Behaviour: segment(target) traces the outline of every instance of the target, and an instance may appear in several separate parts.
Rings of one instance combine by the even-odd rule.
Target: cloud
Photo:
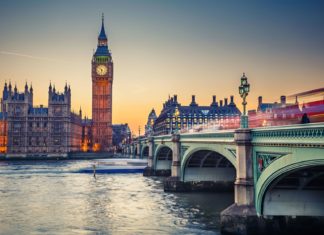
[[[66,62],[57,60],[46,57],[41,57],[25,54],[15,52],[5,51],[0,51],[0,54],[5,55],[15,56],[27,58],[38,60],[54,62],[59,62],[68,63]]]

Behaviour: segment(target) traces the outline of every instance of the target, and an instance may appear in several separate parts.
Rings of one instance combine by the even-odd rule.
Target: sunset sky
[[[73,110],[78,110],[81,105],[84,114],[91,117],[91,60],[93,51],[96,47],[101,21],[101,13],[105,13],[105,25],[114,64],[113,105],[113,123],[129,123],[133,131],[137,133],[138,125],[143,130],[149,112],[154,107],[159,115],[163,102],[171,95],[177,94],[181,104],[188,104],[195,93],[199,105],[209,105],[214,94],[219,100],[235,94],[235,102],[241,108],[238,90],[241,74],[245,72],[251,85],[251,92],[248,98],[248,109],[256,108],[257,98],[261,94],[265,101],[273,102],[279,100],[279,95],[288,95],[324,86],[324,1],[312,1],[284,0],[262,1],[171,0],[155,1],[151,0],[81,1],[72,0],[46,1],[29,1],[1,0],[0,5],[0,88],[2,92],[5,80],[17,85],[19,90],[23,90],[24,81],[32,82],[34,90],[34,103],[47,105],[48,86],[50,81],[62,92],[66,81],[71,85]]]

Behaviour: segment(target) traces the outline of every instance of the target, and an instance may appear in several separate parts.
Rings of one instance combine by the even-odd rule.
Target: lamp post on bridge
[[[221,222],[222,232],[242,234],[260,234],[264,231],[258,231],[262,226],[266,227],[263,220],[257,215],[255,207],[255,198],[253,164],[252,130],[248,128],[248,118],[246,110],[246,104],[247,106],[246,98],[250,90],[250,83],[249,85],[244,72],[241,78],[241,83],[239,87],[239,93],[243,100],[242,104],[243,106],[243,111],[241,118],[240,128],[235,130],[234,135],[234,139],[236,147],[236,179],[234,183],[234,204],[221,212]]]
[[[243,128],[248,128],[248,117],[246,111],[246,104],[247,106],[246,97],[247,97],[250,90],[250,85],[247,80],[247,78],[245,75],[245,73],[243,73],[243,75],[241,78],[241,84],[239,87],[239,93],[241,97],[242,99],[243,97],[243,103],[242,101],[243,109],[243,115],[242,113],[241,118],[240,127]]]

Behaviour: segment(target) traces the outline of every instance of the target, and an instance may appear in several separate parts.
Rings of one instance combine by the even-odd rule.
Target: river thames
[[[77,173],[80,168],[91,165],[92,161],[15,161],[11,162],[0,162],[0,234],[146,234],[219,234],[219,215],[222,210],[233,203],[233,193],[164,193],[163,188],[163,178],[150,178],[144,177],[140,174],[97,174],[96,179],[90,174]]]

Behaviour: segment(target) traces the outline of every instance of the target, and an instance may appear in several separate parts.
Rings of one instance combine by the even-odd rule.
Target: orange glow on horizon
[[[196,95],[198,105],[210,105],[214,94],[218,101],[234,94],[236,106],[242,111],[242,101],[238,93],[241,75],[245,72],[251,85],[251,91],[247,98],[247,110],[256,109],[258,96],[262,95],[270,103],[278,100],[281,95],[290,95],[324,86],[323,33],[321,35],[323,14],[318,4],[291,4],[291,11],[281,11],[280,4],[253,4],[218,4],[215,0],[201,5],[197,0],[183,7],[181,2],[150,4],[130,1],[126,4],[117,2],[109,3],[102,0],[100,8],[107,16],[105,28],[114,64],[112,102],[112,124],[129,124],[133,134],[138,135],[138,128],[144,129],[150,111],[154,108],[159,116],[163,103],[171,95],[177,94],[182,105],[189,105],[192,95]],[[72,109],[76,113],[82,107],[82,115],[91,118],[92,112],[92,100],[91,59],[98,42],[101,20],[98,16],[98,6],[89,1],[76,8],[72,2],[44,4],[40,5],[28,1],[28,7],[19,6],[13,1],[8,1],[7,8],[3,8],[1,31],[0,66],[0,93],[5,81],[10,81],[22,91],[26,81],[33,84],[34,92],[34,105],[48,105],[48,88],[50,81],[59,90],[63,90],[66,81],[71,86],[72,98]],[[251,14],[237,14],[248,10]],[[305,6],[306,10],[298,8]],[[276,17],[271,12],[277,12]]]

